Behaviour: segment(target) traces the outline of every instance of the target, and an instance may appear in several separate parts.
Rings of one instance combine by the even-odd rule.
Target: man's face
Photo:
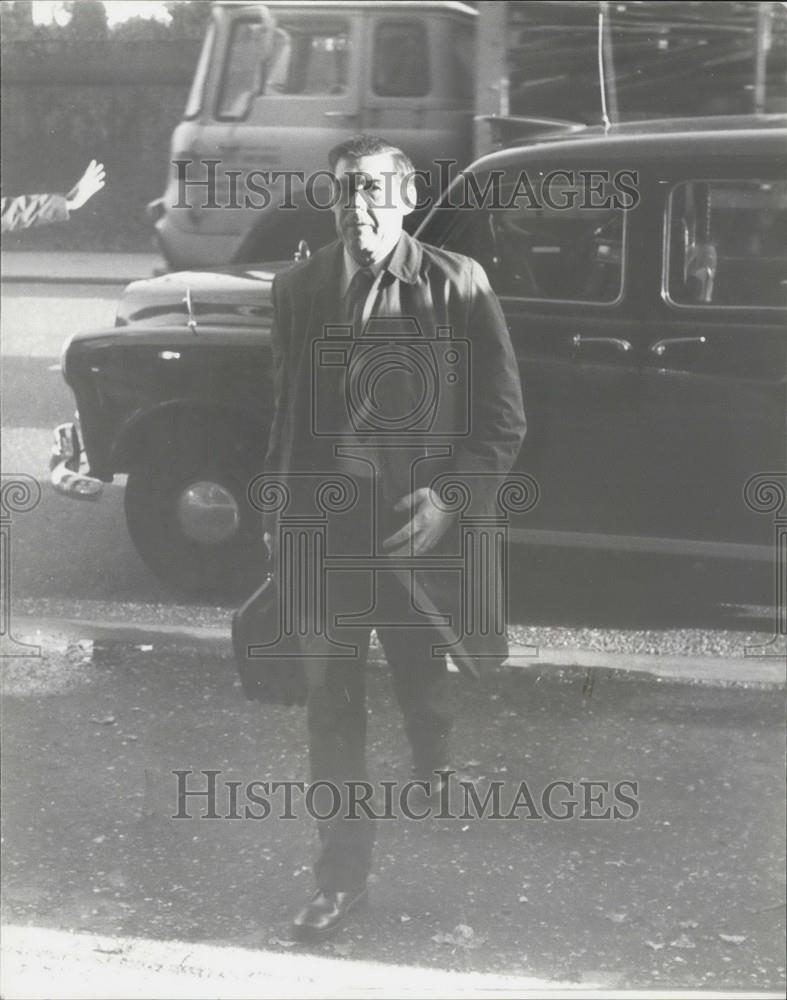
[[[361,265],[368,265],[384,257],[394,246],[402,229],[403,217],[412,210],[407,200],[412,200],[391,155],[386,152],[353,159],[341,159],[336,166],[335,173],[341,187],[341,196],[334,208],[338,235],[353,258]]]

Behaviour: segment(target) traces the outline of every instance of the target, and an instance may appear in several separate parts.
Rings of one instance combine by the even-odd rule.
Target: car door
[[[474,257],[484,266],[504,308],[521,375],[528,428],[516,469],[536,479],[540,496],[536,507],[511,522],[513,540],[585,547],[615,548],[641,525],[637,464],[640,453],[639,427],[635,418],[639,384],[637,360],[641,333],[628,290],[629,246],[637,243],[642,217],[618,208],[588,206],[581,181],[551,187],[551,208],[541,197],[546,170],[531,174],[538,204],[458,211],[456,230],[446,236],[445,245]],[[568,207],[572,190],[578,195]]]
[[[645,324],[642,401],[644,445],[648,460],[643,469],[649,534],[665,539],[664,546],[699,554],[772,558],[772,521],[746,506],[744,486],[757,473],[785,471],[785,378],[787,371],[787,186],[775,164],[756,163],[745,169],[728,156],[729,168],[690,164],[684,173],[663,176],[664,229],[663,268],[659,287],[652,287],[652,310]]]

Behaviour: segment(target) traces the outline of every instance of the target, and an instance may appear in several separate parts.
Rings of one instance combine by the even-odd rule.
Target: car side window
[[[685,306],[749,306],[782,307],[787,305],[787,182],[766,180],[695,180],[676,185],[669,198],[667,225],[668,238],[666,280],[667,298],[675,304]]]
[[[584,181],[570,174],[570,181],[550,184],[548,197],[542,197],[538,184],[531,187],[526,197],[515,198],[513,189],[503,189],[490,205],[471,211],[460,210],[446,240],[447,247],[472,257],[484,266],[496,294],[506,297],[573,302],[612,303],[621,297],[623,286],[625,211],[596,189],[592,196]]]
[[[374,40],[374,54],[372,60],[372,86],[375,94],[387,97],[414,97],[428,95],[430,88],[429,53],[426,24],[420,21],[400,22],[382,22],[376,26]]]

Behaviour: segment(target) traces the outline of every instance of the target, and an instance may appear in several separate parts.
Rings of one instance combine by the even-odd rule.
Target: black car
[[[483,157],[456,182],[417,232],[422,240],[471,255],[483,265],[505,308],[523,382],[529,430],[516,467],[538,481],[539,503],[510,524],[515,556],[520,546],[553,545],[585,550],[716,558],[758,563],[774,559],[772,521],[745,502],[744,487],[758,473],[784,474],[787,274],[787,186],[784,175],[787,129],[783,117],[634,123],[551,135]],[[126,508],[130,535],[153,572],[183,590],[242,589],[261,574],[260,516],[247,502],[246,485],[261,469],[272,412],[269,335],[271,278],[290,261],[216,271],[188,271],[132,283],[121,298],[115,327],[74,336],[64,351],[63,373],[76,398],[80,423],[58,427],[52,480],[63,493],[93,497],[118,473],[127,473]],[[293,228],[293,249],[304,234]]]

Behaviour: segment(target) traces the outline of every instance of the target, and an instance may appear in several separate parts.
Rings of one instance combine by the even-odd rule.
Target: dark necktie
[[[368,268],[361,268],[356,271],[351,280],[344,298],[345,321],[353,326],[353,339],[362,336],[363,316],[364,308],[375,280],[375,274]]]
[[[412,389],[405,374],[408,347],[393,348],[382,339],[375,345],[371,331],[346,372],[342,392],[346,392],[346,377],[350,378],[354,387],[346,394],[347,402],[367,435],[361,452],[373,461],[377,472],[378,495],[383,503],[379,524],[383,532],[381,538],[391,533],[390,522],[392,505],[407,493],[413,456],[407,449],[374,447],[382,440],[374,435],[374,427],[390,426],[391,419],[410,412],[410,393]],[[363,313],[375,282],[375,276],[369,269],[361,268],[354,274],[344,298],[346,322],[352,325],[354,340],[363,339]],[[393,360],[395,368],[375,386],[374,398],[367,395],[375,381],[366,379],[366,373],[389,366]],[[370,318],[375,314],[374,303],[369,311]],[[402,515],[397,526],[407,517]]]

